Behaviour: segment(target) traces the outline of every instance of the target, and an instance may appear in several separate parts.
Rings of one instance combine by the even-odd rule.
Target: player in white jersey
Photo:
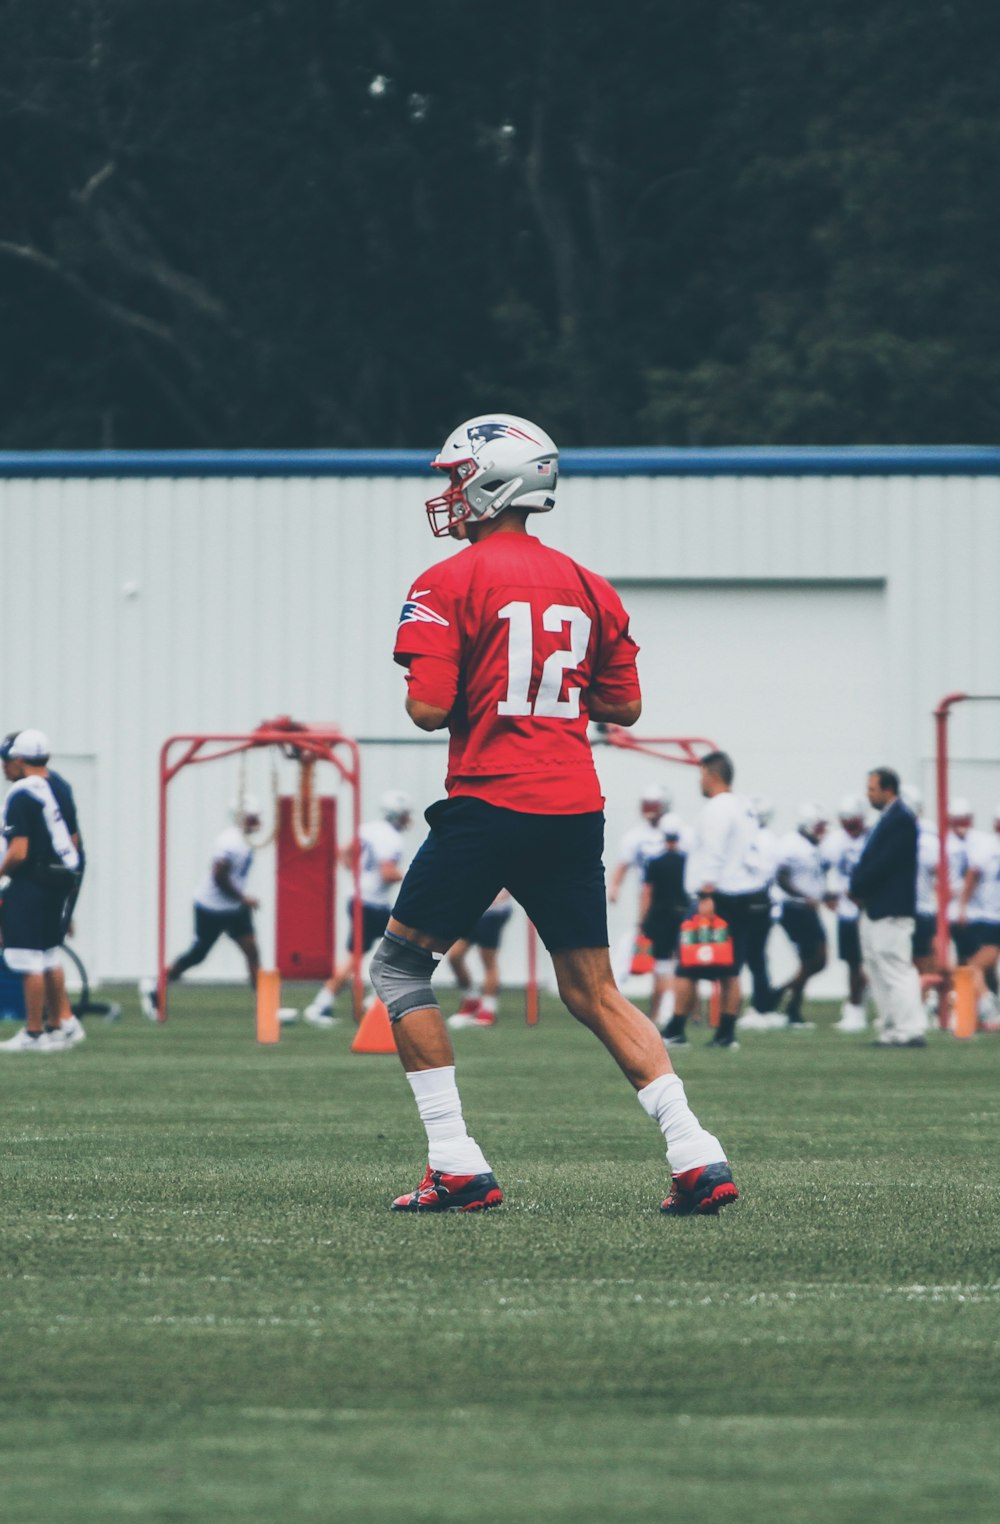
[[[1000,951],[1000,804],[994,814],[993,832],[977,832],[969,849],[967,871],[959,897],[959,921],[968,927],[970,938],[969,962],[973,971],[980,1021],[991,1027],[996,1027],[998,1012],[995,998],[996,972]],[[993,988],[988,987],[992,976]]]
[[[665,839],[659,825],[660,818],[671,809],[672,802],[670,794],[661,784],[651,784],[642,793],[639,804],[640,823],[628,829],[621,838],[618,860],[611,874],[608,886],[609,903],[616,903],[629,870],[636,870],[641,883],[647,861],[665,851]]]
[[[5,960],[10,971],[21,975],[26,1018],[24,1027],[0,1046],[3,1054],[55,1052],[70,1045],[69,1033],[63,1031],[58,986],[59,954],[80,879],[81,859],[78,843],[62,809],[63,790],[58,793],[48,769],[49,743],[42,731],[26,730],[5,738],[1,751],[5,775],[13,784],[4,802],[0,834],[0,880],[6,881],[0,916]],[[45,1020],[48,1006],[48,1031]]]
[[[827,961],[827,938],[818,912],[826,897],[826,873],[820,848],[828,824],[819,805],[808,803],[799,807],[796,829],[780,838],[776,883],[781,896],[781,925],[797,950],[800,968],[781,993],[787,997],[786,1013],[789,1029],[803,1030],[814,1025],[805,1021],[802,1014],[802,1001],[808,981],[825,968]]]
[[[848,967],[848,996],[834,1029],[842,1033],[857,1033],[865,1030],[867,1022],[864,1006],[865,975],[863,970],[859,931],[859,908],[847,892],[851,873],[859,859],[870,834],[865,823],[866,803],[859,795],[847,795],[841,800],[838,812],[838,828],[822,839],[822,859],[827,869],[829,894],[825,902],[836,911],[838,926],[838,956]]]
[[[357,842],[344,847],[339,854],[340,866],[353,868],[356,851],[360,856],[360,894],[362,905],[361,953],[365,954],[385,934],[397,886],[402,881],[403,833],[412,822],[412,807],[408,796],[400,790],[390,790],[381,797],[381,818],[362,824]],[[354,901],[351,897],[347,906],[349,929],[346,954],[303,1014],[308,1024],[323,1028],[332,1027],[338,1019],[333,1013],[336,996],[351,982],[354,969]]]
[[[259,901],[246,892],[254,858],[254,850],[249,839],[261,824],[260,805],[254,797],[247,796],[232,807],[233,824],[221,832],[214,844],[209,871],[196,892],[194,902],[195,935],[190,947],[172,963],[167,972],[168,982],[178,982],[187,971],[203,962],[220,937],[226,935],[239,947],[245,959],[249,982],[255,989],[260,962],[253,917]],[[150,1020],[157,1020],[158,995],[156,979],[144,978],[138,987],[143,1014]]]
[[[967,910],[963,912],[961,905],[961,895],[970,863],[970,856],[981,833],[974,831],[974,817],[971,803],[963,796],[953,796],[948,803],[948,833],[946,839],[949,885],[949,901],[948,914],[951,933],[959,966],[967,964],[975,950],[975,937],[969,925]]]
[[[939,833],[923,818],[923,800],[921,792],[914,784],[902,783],[900,794],[903,800],[918,818],[918,831],[915,927],[913,941],[913,961],[920,974],[929,1016],[936,1014],[938,1003],[936,941],[937,919],[937,880],[939,865]]]

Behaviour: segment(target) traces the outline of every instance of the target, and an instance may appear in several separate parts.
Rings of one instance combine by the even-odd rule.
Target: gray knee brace
[[[386,933],[370,963],[369,976],[376,992],[386,1006],[390,1019],[394,1023],[413,1010],[439,1006],[430,982],[438,961],[435,955],[391,933]]]

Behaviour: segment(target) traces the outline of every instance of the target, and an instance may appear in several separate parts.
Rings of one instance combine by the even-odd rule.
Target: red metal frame
[[[948,726],[952,707],[963,702],[999,702],[1000,695],[972,694],[953,692],[944,697],[933,712],[935,722],[936,744],[936,782],[939,847],[937,886],[936,960],[940,974],[945,978],[950,974],[951,940],[948,916],[950,889],[947,847],[949,785]],[[947,1027],[947,1002],[942,999],[939,1005],[939,1024]]]
[[[167,1020],[167,986],[166,940],[168,839],[168,790],[170,782],[186,767],[211,762],[259,748],[279,746],[287,757],[329,762],[335,767],[342,780],[351,786],[353,798],[353,841],[358,841],[361,823],[361,773],[359,744],[334,726],[304,725],[283,716],[262,723],[251,733],[178,734],[168,738],[161,747],[159,763],[159,840],[157,961],[158,1021]],[[352,985],[355,1014],[359,1019],[363,994],[361,977],[362,911],[359,858],[355,852],[353,866],[354,888],[354,968]],[[175,761],[170,758],[173,749],[184,742],[186,749]],[[338,755],[338,748],[347,750],[349,762]]]

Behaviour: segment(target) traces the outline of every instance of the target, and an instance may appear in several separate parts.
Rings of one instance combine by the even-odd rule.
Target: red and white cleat
[[[423,1178],[415,1190],[394,1200],[390,1209],[402,1212],[438,1212],[479,1211],[502,1205],[503,1196],[493,1172],[470,1175],[451,1174],[433,1170],[428,1166]]]

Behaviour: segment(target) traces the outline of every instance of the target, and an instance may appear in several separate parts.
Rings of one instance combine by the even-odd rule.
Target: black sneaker
[[[432,1170],[429,1165],[423,1178],[415,1190],[394,1200],[391,1207],[393,1211],[418,1212],[448,1212],[485,1210],[502,1204],[503,1196],[493,1172],[470,1175],[458,1175]]]
[[[671,1048],[688,1045],[688,1040],[685,1032],[686,1018],[672,1017],[664,1027],[661,1035],[665,1046]]]
[[[738,1041],[733,1034],[723,1035],[717,1033],[705,1046],[716,1049],[723,1049],[731,1051],[738,1051],[740,1046]]]
[[[661,1212],[667,1215],[717,1215],[721,1209],[740,1198],[727,1161],[690,1170],[673,1176],[671,1193],[661,1205]]]

